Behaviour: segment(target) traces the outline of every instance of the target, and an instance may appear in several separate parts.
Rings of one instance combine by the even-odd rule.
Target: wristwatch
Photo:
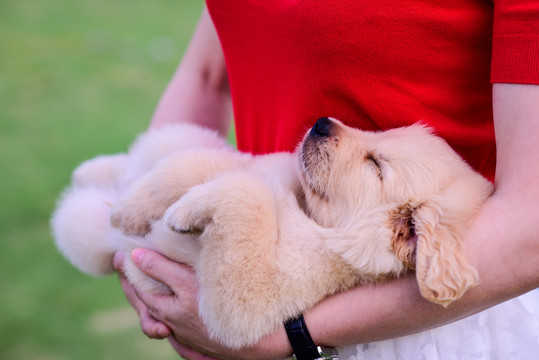
[[[302,314],[297,317],[288,320],[284,323],[287,335],[294,352],[292,359],[295,360],[313,360],[336,359],[340,359],[336,348],[316,346],[311,337]]]

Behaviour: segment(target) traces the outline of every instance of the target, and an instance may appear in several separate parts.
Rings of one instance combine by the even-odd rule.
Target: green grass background
[[[136,134],[145,129],[158,100],[179,61],[204,4],[201,0],[104,0],[82,1],[58,0],[1,0],[0,5],[0,309],[0,359],[77,359],[177,359],[167,342],[147,339],[141,332],[135,312],[128,306],[115,276],[96,279],[82,274],[68,264],[55,249],[49,227],[49,219],[57,197],[69,181],[70,172],[81,161],[101,153],[112,153],[125,150]]]

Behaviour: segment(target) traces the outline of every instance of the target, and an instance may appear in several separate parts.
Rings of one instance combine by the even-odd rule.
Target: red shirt
[[[495,143],[492,119],[491,82],[539,83],[539,2],[529,0],[492,2],[483,0],[361,0],[207,0],[207,5],[221,41],[226,61],[234,107],[238,146],[239,150],[260,153],[293,150],[304,133],[321,116],[335,117],[349,125],[368,130],[384,129],[406,125],[421,121],[433,127],[469,164],[492,180],[495,168]]]

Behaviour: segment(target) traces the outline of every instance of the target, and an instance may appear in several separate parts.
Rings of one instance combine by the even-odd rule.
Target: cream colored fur
[[[98,276],[113,272],[112,259],[115,252],[120,251],[128,252],[137,247],[146,247],[167,253],[171,250],[167,247],[182,236],[173,233],[159,223],[154,224],[154,230],[150,236],[143,237],[124,234],[110,226],[110,217],[112,207],[138,179],[149,172],[161,160],[179,151],[195,152],[199,149],[217,149],[221,152],[231,151],[224,140],[213,132],[193,125],[183,124],[154,129],[142,135],[134,142],[127,153],[99,156],[84,162],[74,170],[70,187],[63,192],[51,221],[51,225],[57,247],[77,268],[86,273]],[[165,286],[150,279],[143,274],[127,259],[126,264],[128,276],[132,282],[139,284],[148,291],[152,291],[157,287],[162,293],[168,290]],[[186,254],[186,259],[191,259],[190,248],[182,248],[182,254]],[[194,248],[198,250],[197,242],[192,242]],[[183,237],[192,238],[185,234]]]
[[[461,297],[466,290],[478,282],[477,273],[462,254],[462,235],[478,208],[492,191],[491,184],[466,165],[445,142],[419,125],[376,133],[354,130],[331,118],[323,137],[314,130],[306,134],[295,154],[284,153],[261,156],[252,156],[218,148],[179,151],[165,158],[145,174],[108,196],[108,190],[101,192],[101,204],[113,204],[112,214],[108,205],[98,219],[69,217],[62,212],[75,191],[69,191],[60,204],[53,222],[59,247],[72,262],[84,271],[103,273],[110,270],[111,254],[129,239],[129,246],[147,246],[194,267],[200,283],[199,310],[211,336],[229,347],[237,348],[252,344],[278,327],[287,319],[300,313],[331,294],[358,285],[397,276],[415,268],[422,296],[445,306]],[[160,293],[169,291],[163,285],[150,281],[130,263],[126,263],[126,271],[131,281],[149,291]],[[86,230],[95,243],[70,244],[70,233],[83,234]],[[87,197],[77,205],[83,208],[93,201]],[[103,222],[110,214],[114,229]],[[98,237],[115,239],[110,242],[97,242]],[[90,226],[89,221],[101,222],[99,226]],[[96,182],[101,183],[101,177],[92,175]],[[92,254],[88,260],[81,260],[88,253]],[[92,230],[103,228],[100,235]]]

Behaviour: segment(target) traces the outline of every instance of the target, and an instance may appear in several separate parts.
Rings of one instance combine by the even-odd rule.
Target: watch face
[[[338,352],[336,348],[324,347],[322,347],[318,346],[317,348],[319,355],[319,357],[315,359],[310,359],[313,360],[325,360],[327,359],[340,360]],[[294,360],[298,360],[295,354],[293,354],[291,359]]]

